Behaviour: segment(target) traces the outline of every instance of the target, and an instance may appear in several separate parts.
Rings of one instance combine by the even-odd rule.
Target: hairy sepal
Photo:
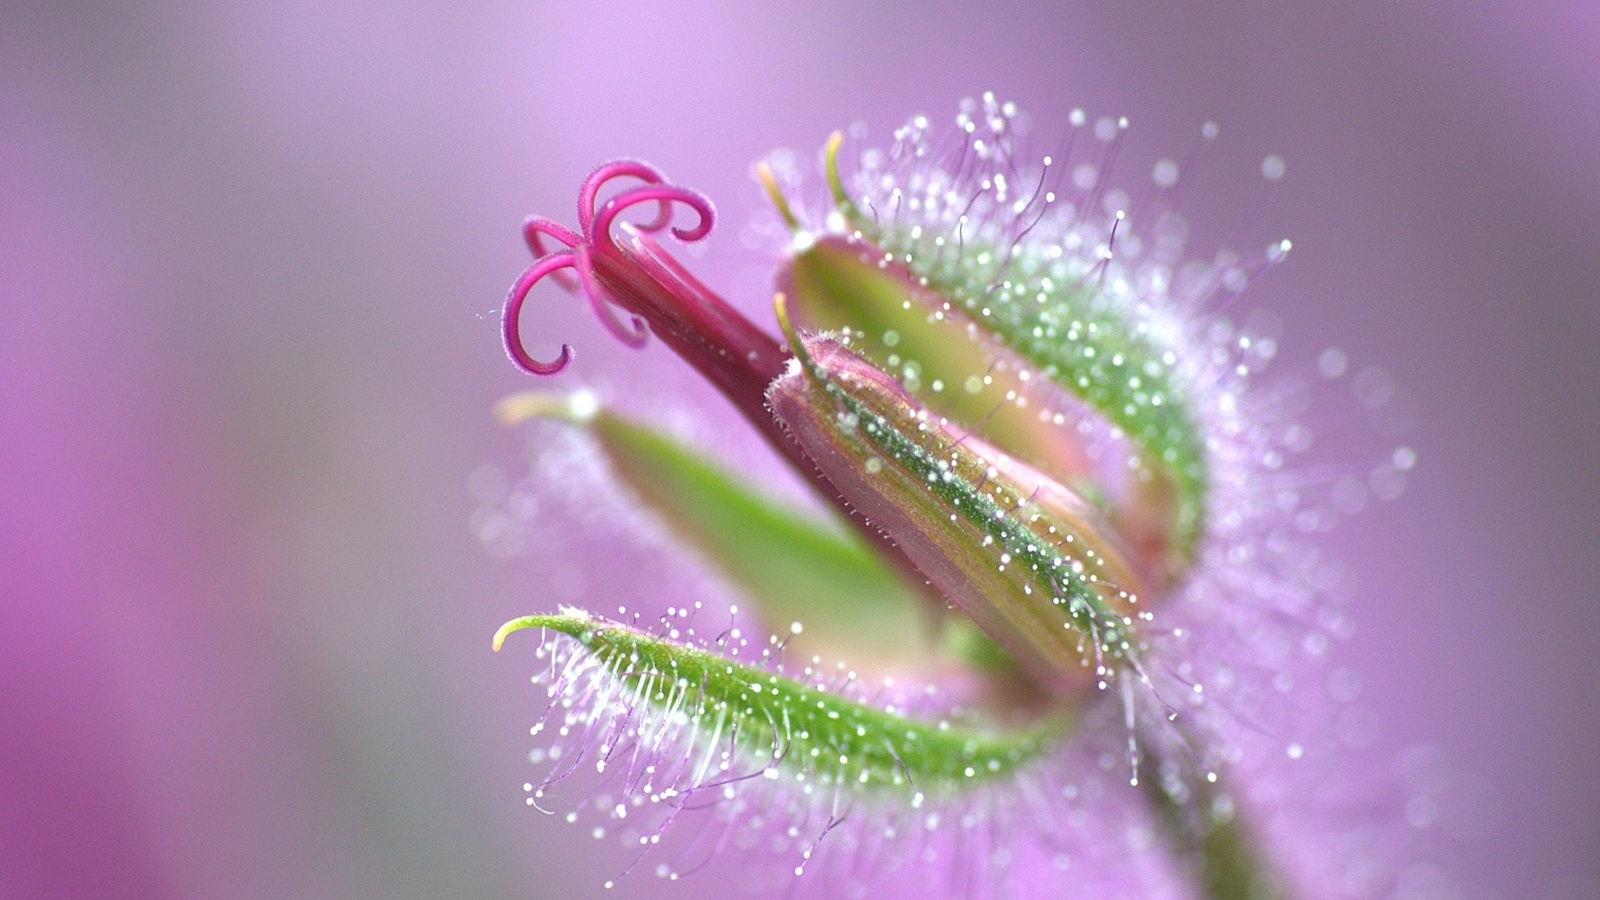
[[[837,241],[866,264],[937,300],[923,312],[959,316],[1030,362],[1042,376],[1065,388],[1123,432],[1139,450],[1138,494],[1121,526],[1132,539],[1162,553],[1162,563],[1175,576],[1192,563],[1204,531],[1209,475],[1205,441],[1182,366],[1182,323],[1169,311],[1134,290],[1120,273],[1108,280],[1115,256],[1115,231],[1123,216],[1092,217],[1068,204],[1055,205],[1044,188],[1048,172],[1020,170],[1008,138],[963,156],[949,169],[929,162],[937,158],[923,136],[907,135],[905,164],[863,168],[848,187],[839,169],[839,139],[831,141],[825,158],[840,232],[816,242]],[[844,318],[895,316],[893,292],[852,291],[830,298]]]
[[[496,651],[513,631],[536,628],[574,643],[590,667],[566,665],[552,690],[569,711],[561,732],[581,731],[577,742],[623,758],[632,782],[644,781],[629,788],[655,802],[686,802],[694,792],[748,778],[791,783],[807,794],[820,789],[830,798],[888,793],[919,806],[925,794],[949,794],[1010,774],[1051,749],[1072,720],[1064,713],[1007,730],[943,718],[931,722],[850,698],[827,684],[829,676],[807,670],[804,680],[780,672],[770,664],[739,661],[576,610],[560,614],[524,616],[506,623],[493,638]]]
[[[688,545],[751,601],[769,629],[790,631],[789,647],[803,657],[821,653],[887,671],[906,671],[929,665],[942,650],[936,623],[921,595],[855,534],[785,506],[698,451],[654,427],[601,406],[587,391],[568,396],[528,392],[507,397],[496,409],[501,420],[510,423],[533,417],[566,421],[591,433],[616,477],[667,526],[666,533]]]
[[[1155,475],[1162,468],[1142,460],[1143,448],[1129,441],[1123,429],[996,334],[987,316],[975,315],[937,292],[905,262],[884,260],[884,252],[860,237],[824,235],[791,250],[779,271],[778,285],[786,295],[795,324],[810,331],[836,333],[854,351],[893,376],[929,411],[964,426],[993,446],[1090,499],[1103,510],[1106,526],[1117,529],[1144,581],[1160,587],[1170,582],[1185,567],[1173,533],[1178,513],[1170,480]]]

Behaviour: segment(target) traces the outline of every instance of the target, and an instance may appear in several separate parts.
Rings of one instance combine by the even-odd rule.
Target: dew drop
[[[1324,377],[1332,379],[1342,376],[1348,370],[1348,358],[1344,351],[1337,348],[1327,348],[1319,355],[1318,366],[1319,370]]]
[[[1415,467],[1417,460],[1416,450],[1408,446],[1402,446],[1395,449],[1392,454],[1391,459],[1393,467],[1401,471],[1408,471]]]
[[[1155,184],[1163,188],[1169,188],[1177,183],[1179,175],[1179,165],[1172,159],[1160,159],[1154,166],[1152,172],[1152,178]]]

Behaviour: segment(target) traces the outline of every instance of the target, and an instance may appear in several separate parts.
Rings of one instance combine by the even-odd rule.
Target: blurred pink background
[[[528,658],[488,653],[488,636],[507,617],[579,599],[597,606],[636,588],[625,574],[544,572],[539,554],[493,555],[473,533],[471,474],[486,465],[517,472],[524,448],[487,414],[497,397],[528,385],[499,349],[498,303],[527,258],[517,228],[529,211],[570,221],[576,185],[594,163],[638,155],[718,200],[723,220],[695,269],[753,312],[766,303],[761,257],[739,235],[762,204],[748,167],[775,146],[810,155],[830,130],[861,120],[880,138],[912,111],[947,119],[959,98],[992,88],[1054,134],[1074,106],[1133,119],[1125,179],[1189,148],[1204,119],[1223,126],[1185,211],[1214,241],[1249,214],[1261,156],[1279,152],[1289,164],[1263,219],[1297,249],[1252,295],[1282,315],[1285,371],[1307,370],[1329,344],[1393,374],[1421,462],[1404,497],[1358,516],[1334,541],[1359,578],[1344,663],[1359,672],[1376,737],[1351,759],[1438,807],[1413,811],[1431,844],[1409,883],[1473,897],[1600,897],[1600,599],[1600,168],[1600,7],[1584,0],[1520,7],[1475,3],[1305,5],[1036,2],[967,9],[945,4],[484,3],[456,8],[370,4],[8,4],[0,13],[0,897],[580,897],[597,895],[628,855],[522,806],[529,724],[538,709]],[[602,377],[614,392],[674,397],[712,422],[724,413],[664,349],[621,350],[573,303],[539,302],[540,335],[579,346],[571,385]],[[726,865],[675,889],[676,896],[715,894]],[[654,897],[664,887],[643,871],[616,894]],[[1375,445],[1368,425],[1351,420],[1350,455]],[[1318,451],[1338,459],[1342,434],[1324,430]]]

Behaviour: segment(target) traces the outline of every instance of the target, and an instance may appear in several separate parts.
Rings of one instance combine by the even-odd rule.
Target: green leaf
[[[780,505],[744,481],[663,432],[598,407],[588,393],[565,397],[532,393],[508,397],[498,408],[503,422],[533,417],[556,418],[584,426],[593,434],[617,476],[666,524],[671,535],[689,544],[755,604],[769,628],[782,632],[799,622],[801,630],[791,638],[791,646],[804,653],[818,652],[855,663],[925,663],[937,648],[939,624],[919,594],[851,532],[818,521]],[[985,648],[974,648],[981,659]]]
[[[570,609],[559,615],[530,615],[507,622],[493,638],[498,651],[509,634],[525,629],[543,629],[567,636],[603,668],[604,685],[583,694],[608,708],[575,710],[568,719],[609,734],[620,723],[661,750],[649,763],[661,772],[682,772],[666,755],[688,759],[732,741],[741,754],[730,766],[770,767],[777,776],[805,783],[842,786],[852,791],[895,789],[904,792],[957,791],[1010,773],[1049,750],[1074,720],[1066,712],[1010,731],[963,721],[922,721],[851,699],[820,684],[809,670],[805,682],[760,665],[730,659]]]

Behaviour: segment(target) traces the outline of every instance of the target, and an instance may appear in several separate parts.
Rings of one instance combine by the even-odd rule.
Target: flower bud
[[[896,376],[920,401],[1057,479],[1095,495],[1155,586],[1166,586],[1190,565],[1203,522],[1206,471],[1202,439],[1176,372],[1177,357],[1166,344],[1176,327],[1163,327],[1155,311],[1125,295],[1125,283],[1103,284],[1116,229],[1101,235],[1081,225],[1052,241],[1030,238],[1023,214],[1038,200],[1044,176],[1028,201],[1012,201],[1000,175],[976,196],[958,202],[936,173],[892,190],[898,206],[891,214],[864,214],[850,199],[837,165],[841,137],[836,133],[825,154],[835,208],[822,235],[804,232],[766,168],[760,174],[797,236],[778,275],[779,288],[792,298],[798,324],[814,330],[838,329],[857,351]],[[1063,258],[1062,248],[1099,242],[1101,265],[1084,269],[1082,259]],[[1014,234],[981,226],[1001,209]]]
[[[830,337],[799,334],[787,328],[798,362],[767,391],[772,412],[847,501],[888,536],[933,584],[1011,654],[1038,682],[1056,691],[1085,683],[1087,671],[1100,676],[1102,686],[1115,672],[1110,662],[1135,657],[1138,646],[1133,625],[1143,582],[1099,511],[1070,488],[927,410],[892,377]]]
[[[968,313],[928,286],[928,280],[862,238],[827,235],[797,246],[784,261],[777,278],[798,325],[812,331],[836,331],[851,349],[888,373],[933,413],[964,425],[1001,450],[1071,488],[1104,510],[1107,527],[1119,531],[1141,576],[1153,586],[1165,587],[1187,564],[1178,542],[1179,495],[1166,468],[1143,461],[1144,450],[1120,427]]]
[[[510,292],[502,322],[511,359],[535,375],[558,372],[573,356],[533,357],[523,343],[519,316],[532,288],[547,275],[587,301],[604,327],[632,347],[653,334],[697,369],[867,538],[854,548],[752,502],[759,491],[621,419],[584,415],[623,480],[767,618],[791,628],[752,642],[734,618],[697,633],[700,604],[612,623],[574,610],[513,620],[495,638],[525,627],[545,632],[556,767],[528,802],[587,760],[617,781],[595,801],[650,844],[680,812],[713,799],[764,839],[769,821],[804,863],[846,816],[862,822],[871,852],[946,825],[965,847],[987,811],[1030,821],[1052,849],[1065,818],[1081,818],[1078,779],[1050,785],[1076,723],[1097,726],[1079,746],[1109,772],[1108,739],[1126,737],[1129,782],[1142,786],[1178,863],[1207,897],[1277,895],[1273,858],[1229,778],[1243,760],[1255,704],[1239,673],[1273,668],[1299,644],[1263,627],[1263,613],[1304,613],[1305,573],[1280,562],[1282,529],[1263,515],[1296,502],[1277,468],[1294,441],[1254,418],[1246,383],[1271,352],[1206,311],[1251,280],[1251,265],[1230,256],[1192,269],[1183,261],[1180,221],[1103,183],[1127,121],[1104,119],[1093,126],[1103,156],[1023,159],[1017,110],[989,95],[963,105],[949,140],[930,137],[926,117],[913,117],[887,151],[863,150],[850,178],[841,175],[837,133],[823,157],[831,201],[818,212],[792,209],[770,168],[757,169],[793,237],[778,269],[780,341],[702,284],[654,240],[681,207],[697,217],[671,234],[692,242],[711,230],[711,202],[636,160],[603,165],[580,187],[577,230],[534,216],[523,232],[536,258]],[[877,664],[897,638],[906,650],[908,679],[863,689],[864,671],[821,660],[842,647]],[[941,627],[938,645],[907,638],[915,619]],[[1147,627],[1157,599],[1172,615],[1159,635]],[[1085,697],[1087,684],[1120,688],[1113,696]],[[1257,272],[1281,259],[1286,241],[1268,251]],[[656,214],[643,223],[618,218],[640,208]]]

